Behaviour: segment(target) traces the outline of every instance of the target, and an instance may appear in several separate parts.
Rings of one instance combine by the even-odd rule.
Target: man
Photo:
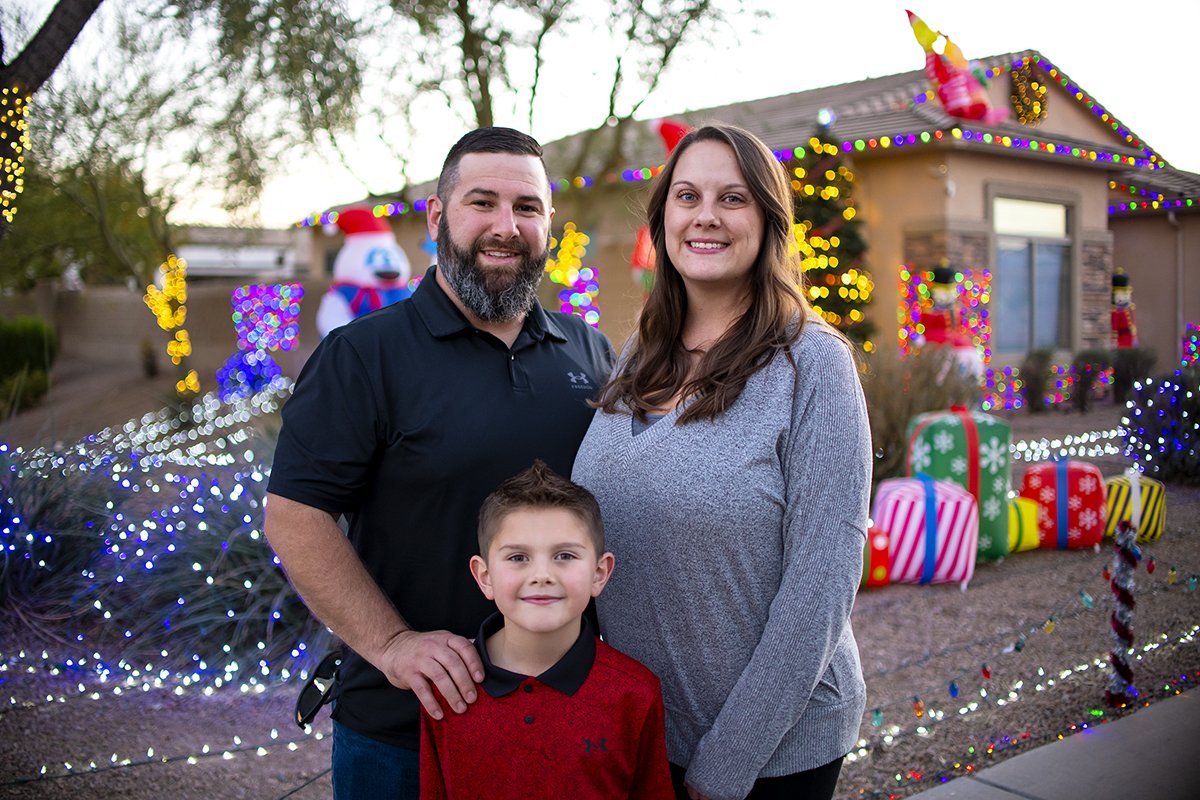
[[[551,209],[548,176],[536,140],[513,130],[491,127],[468,133],[450,150],[426,214],[429,233],[437,241],[438,259],[412,297],[332,331],[308,360],[286,405],[271,478],[264,531],[293,584],[308,606],[352,650],[340,669],[334,704],[333,782],[335,798],[418,797],[419,703],[434,717],[465,711],[483,677],[482,663],[469,639],[494,609],[476,590],[469,571],[480,503],[499,483],[540,458],[560,474],[568,474],[593,412],[586,404],[611,367],[612,351],[605,337],[575,317],[543,311],[535,294],[548,255]],[[436,685],[450,709],[440,708],[430,686]],[[339,514],[349,521],[348,538],[336,525]]]

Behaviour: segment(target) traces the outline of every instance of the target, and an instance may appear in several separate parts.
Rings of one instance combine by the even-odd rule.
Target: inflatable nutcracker
[[[952,347],[954,351],[955,359],[964,373],[973,376],[983,376],[983,362],[978,349],[972,339],[961,329],[955,311],[958,305],[956,270],[943,258],[940,265],[934,269],[930,289],[933,304],[932,308],[921,311],[920,320],[924,327],[923,344]]]
[[[1131,300],[1132,290],[1129,276],[1118,266],[1112,277],[1112,299],[1111,326],[1116,338],[1116,347],[1120,349],[1137,347],[1137,335],[1134,315],[1135,307]]]
[[[375,216],[371,208],[355,207],[340,212],[336,224],[345,236],[345,241],[334,262],[334,279],[318,308],[316,323],[321,336],[325,336],[332,330],[358,317],[411,296],[408,282],[411,272],[409,263],[386,219]]]

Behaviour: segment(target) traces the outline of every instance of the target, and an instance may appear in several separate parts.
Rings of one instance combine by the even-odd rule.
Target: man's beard
[[[438,268],[465,307],[484,322],[510,322],[526,314],[537,301],[536,288],[542,277],[548,256],[548,245],[539,255],[532,254],[527,243],[519,239],[499,245],[481,238],[476,240],[469,249],[458,249],[452,238],[444,213],[439,223],[437,244]],[[477,258],[480,252],[491,248],[517,252],[522,257],[515,271],[479,268]]]

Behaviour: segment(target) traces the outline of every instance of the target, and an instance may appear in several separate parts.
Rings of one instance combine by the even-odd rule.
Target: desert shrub
[[[49,384],[46,371],[39,368],[26,368],[6,377],[0,378],[0,420],[23,410],[35,406],[48,391]]]
[[[17,317],[10,320],[0,319],[0,378],[4,378],[29,369],[38,369],[48,372],[57,355],[58,344],[56,332],[46,321],[36,317]]]
[[[1075,383],[1072,398],[1073,405],[1079,412],[1084,413],[1088,410],[1092,399],[1097,390],[1097,383],[1102,373],[1109,368],[1111,360],[1111,351],[1103,350],[1081,350],[1074,355],[1071,368]]]
[[[199,674],[223,681],[268,680],[285,669],[294,672],[318,658],[331,642],[331,635],[308,612],[287,581],[262,533],[266,463],[180,469],[151,457],[74,456],[7,454],[0,483],[0,539],[5,559],[0,577],[0,615],[59,641],[77,641],[81,651],[101,653],[110,670],[132,672],[150,663],[181,675]]]
[[[1122,426],[1128,453],[1148,476],[1167,482],[1200,484],[1200,367],[1192,366],[1170,374],[1135,382]]]
[[[0,609],[22,614],[31,612],[35,615],[43,599],[55,598],[47,606],[56,606],[51,613],[59,617],[71,616],[70,598],[78,588],[78,576],[96,556],[99,531],[110,512],[107,506],[110,489],[96,474],[57,464],[52,456],[44,456],[36,466],[4,449],[0,454],[0,597]]]
[[[1114,371],[1112,383],[1114,402],[1125,403],[1129,398],[1134,382],[1151,377],[1157,358],[1155,351],[1151,348],[1118,348],[1112,351],[1111,362]]]
[[[872,432],[874,455],[873,483],[902,474],[907,441],[906,434],[909,421],[918,414],[963,405],[977,409],[981,399],[979,381],[959,371],[952,349],[929,347],[900,358],[888,353],[874,353],[868,358],[864,386]]]
[[[1019,368],[1019,374],[1024,384],[1023,391],[1026,408],[1032,413],[1040,413],[1045,411],[1047,407],[1046,398],[1052,379],[1051,369],[1052,351],[1045,349],[1038,349],[1028,353]]]

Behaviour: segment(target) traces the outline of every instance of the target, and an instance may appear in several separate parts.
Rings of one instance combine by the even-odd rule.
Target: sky
[[[1038,50],[1174,167],[1200,173],[1200,91],[1196,84],[1200,3],[1193,0],[1060,0],[1056,2],[952,2],[948,0],[847,0],[805,3],[794,0],[745,0],[746,6],[768,12],[765,21],[748,14],[730,21],[711,41],[683,49],[636,116],[645,119],[923,68],[923,53],[903,12],[908,7],[932,28],[949,35],[969,59],[1028,49]],[[263,225],[282,228],[330,206],[401,188],[398,165],[376,142],[378,131],[361,130],[357,140],[343,143],[350,156],[350,170],[331,154],[317,150],[292,160],[268,185],[260,205]],[[548,53],[532,133],[544,143],[597,125],[605,114],[613,46],[601,31],[557,42]],[[411,144],[409,176],[414,182],[435,178],[448,145],[468,129],[462,120],[432,105],[423,111],[420,136]],[[527,110],[500,102],[497,123],[528,129]],[[220,221],[201,196],[180,212],[196,221]]]

